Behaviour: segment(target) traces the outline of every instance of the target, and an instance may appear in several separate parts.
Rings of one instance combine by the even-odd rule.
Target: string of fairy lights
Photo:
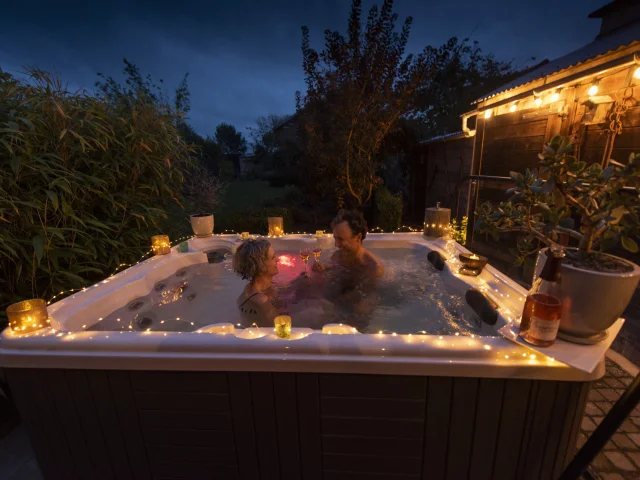
[[[562,101],[566,101],[566,92],[571,88],[589,85],[586,92],[589,98],[595,98],[600,92],[600,81],[609,76],[618,72],[614,71],[607,75],[603,73],[597,74],[593,76],[591,81],[585,84],[582,79],[565,85],[562,85],[539,92],[534,91],[529,99],[521,99],[502,105],[489,107],[479,112],[486,121],[493,116],[502,114],[515,112],[519,109],[525,109],[530,108],[533,104],[537,109],[544,105],[548,105]],[[632,76],[630,76],[628,85],[624,86],[619,90],[624,90],[631,87],[634,80],[640,80],[640,68],[635,64],[630,67],[634,69]]]
[[[379,338],[392,337],[403,337],[407,343],[412,343],[413,339],[417,337],[423,339],[418,341],[425,342],[425,338],[433,338],[435,347],[456,347],[456,343],[450,343],[449,336],[433,335],[423,329],[415,333],[403,334],[388,330],[380,330],[374,336]],[[53,296],[47,303],[48,306],[57,298],[80,291],[86,291],[108,282],[110,278],[120,273],[123,269],[133,267],[144,261],[154,250],[150,249],[141,255],[137,261],[130,263],[120,263],[108,277],[92,286],[76,288],[62,291]],[[479,289],[485,293],[495,290],[495,296],[510,297],[509,293],[503,294],[497,287],[499,283],[503,283],[509,288],[509,283],[498,275],[494,275],[492,280],[497,283],[491,284],[482,279],[478,279],[480,283]],[[255,339],[263,337],[272,331],[276,332],[275,328],[259,327],[255,322],[249,327],[243,328],[242,338]],[[392,233],[422,233],[421,229],[410,226],[404,225],[390,232],[386,232],[380,227],[373,228],[370,233],[377,234]],[[338,331],[334,328],[323,329],[322,333],[330,334],[360,333],[355,327],[345,326],[350,331]],[[275,237],[283,237],[296,235],[325,236],[324,231],[318,231],[314,234],[302,231],[281,234]],[[470,341],[481,340],[480,335],[455,332],[453,336],[470,338]],[[212,234],[211,236],[240,236],[241,234],[232,230],[225,230],[221,233]],[[179,238],[171,243],[172,247],[197,237],[193,235]],[[198,329],[193,333],[209,333],[225,335],[233,332],[221,330],[205,331]],[[52,329],[54,334],[72,339],[77,332],[57,332]],[[512,320],[510,309],[504,307],[501,311],[508,320]],[[534,363],[535,354],[522,353],[523,357],[530,356],[529,363]],[[501,358],[509,359],[509,355],[501,351],[494,352]],[[492,350],[492,346],[483,342],[483,349]],[[182,334],[184,332],[161,332],[165,337],[170,333]],[[141,334],[148,334],[153,333],[148,328]],[[547,362],[554,362],[553,358],[547,356]],[[296,335],[296,338],[302,338],[308,334]],[[385,355],[387,346],[380,349]],[[518,301],[522,302],[524,298],[520,296]],[[269,238],[268,234],[259,236]],[[126,333],[126,329],[117,333]],[[195,322],[188,322],[193,326]],[[238,327],[242,327],[239,323]]]

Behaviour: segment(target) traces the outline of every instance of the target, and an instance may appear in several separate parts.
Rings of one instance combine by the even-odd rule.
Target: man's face
[[[347,222],[343,221],[335,225],[333,229],[333,234],[335,242],[335,247],[346,253],[355,253],[360,247],[362,243],[362,235],[359,233],[354,236]]]

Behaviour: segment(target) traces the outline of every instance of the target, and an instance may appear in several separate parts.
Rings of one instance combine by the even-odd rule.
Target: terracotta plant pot
[[[631,300],[640,279],[640,267],[622,258],[614,257],[632,267],[631,271],[618,273],[602,272],[576,267],[563,262],[561,269],[561,284],[562,294],[566,301],[560,324],[560,336],[565,339],[579,343],[593,343],[606,339],[606,330],[620,317]],[[539,277],[546,260],[547,247],[539,251],[535,271],[535,278]]]
[[[213,214],[196,214],[190,216],[191,225],[194,233],[198,237],[204,237],[211,236],[213,232],[214,228],[214,218]]]

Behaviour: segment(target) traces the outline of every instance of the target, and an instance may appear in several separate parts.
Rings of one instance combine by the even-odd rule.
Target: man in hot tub
[[[331,223],[336,249],[327,265],[316,262],[312,268],[316,272],[329,274],[331,278],[327,290],[328,296],[334,300],[346,305],[351,303],[355,313],[369,313],[374,306],[371,297],[367,300],[366,295],[372,292],[376,279],[382,276],[384,272],[384,267],[381,261],[363,246],[363,241],[366,237],[367,231],[367,225],[362,213],[356,210],[340,210]]]

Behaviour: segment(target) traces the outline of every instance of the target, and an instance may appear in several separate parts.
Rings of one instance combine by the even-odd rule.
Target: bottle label
[[[533,338],[543,341],[552,341],[556,339],[559,328],[560,320],[549,320],[534,316],[532,316],[530,326],[528,333]]]

